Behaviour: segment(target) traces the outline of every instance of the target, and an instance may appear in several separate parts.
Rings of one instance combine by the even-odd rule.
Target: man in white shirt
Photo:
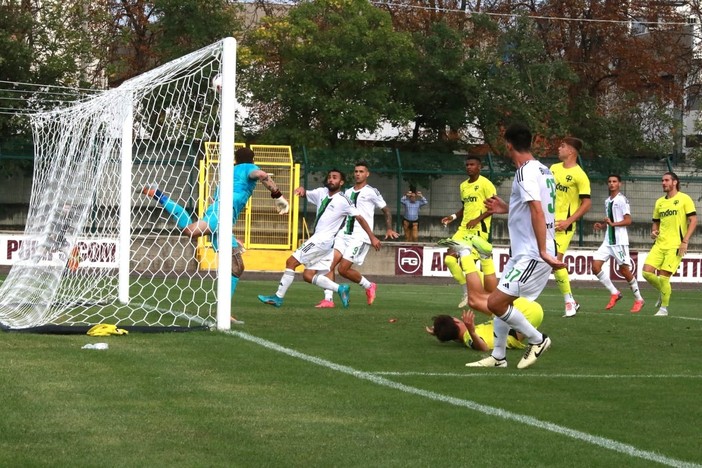
[[[521,369],[531,366],[551,345],[550,338],[536,329],[512,303],[520,296],[534,302],[546,285],[553,268],[564,268],[565,264],[556,258],[555,233],[555,181],[550,170],[534,158],[530,151],[532,138],[530,130],[521,124],[513,124],[506,129],[504,137],[509,157],[517,168],[513,182],[509,205],[497,196],[484,201],[489,212],[495,214],[509,213],[508,222],[511,256],[495,291],[481,294],[471,293],[479,290],[480,278],[476,270],[467,275],[467,280],[470,284],[469,304],[471,308],[494,314],[494,348],[491,355],[484,359],[466,364],[467,367],[507,367],[506,354],[507,337],[511,328],[525,336],[528,342],[527,348],[517,367]]]
[[[307,282],[324,289],[329,289],[338,293],[344,307],[348,307],[349,299],[349,284],[340,285],[325,276],[330,270],[333,258],[333,251],[334,239],[338,231],[342,228],[347,216],[354,218],[368,235],[371,244],[376,250],[380,249],[381,243],[374,235],[370,227],[353,203],[340,191],[345,181],[344,175],[338,169],[332,169],[327,173],[325,186],[309,191],[302,187],[295,188],[294,194],[302,197],[306,197],[309,202],[317,206],[317,212],[313,235],[305,242],[287,259],[285,272],[281,278],[277,292],[272,296],[259,295],[258,298],[261,302],[278,307],[282,306],[284,296],[295,278],[295,268],[304,264],[303,279]]]
[[[334,243],[333,261],[328,276],[333,282],[335,278],[334,273],[337,268],[340,275],[345,278],[350,280],[364,288],[368,305],[372,305],[376,296],[377,284],[370,281],[357,270],[353,269],[354,265],[362,265],[371,246],[370,238],[354,217],[348,216],[343,228],[337,233]],[[370,175],[368,164],[364,161],[358,161],[354,167],[354,186],[346,190],[345,194],[357,208],[372,230],[374,226],[374,215],[376,207],[384,213],[386,229],[385,240],[389,238],[395,239],[399,237],[398,233],[392,229],[392,218],[391,213],[383,197],[377,189],[367,184],[367,180]],[[315,307],[319,308],[334,308],[333,290],[325,289],[324,299]]]
[[[629,312],[638,313],[645,304],[636,279],[631,270],[632,264],[629,253],[629,241],[627,228],[632,222],[629,201],[620,190],[621,186],[621,177],[616,174],[610,174],[607,181],[609,196],[605,201],[605,218],[600,222],[594,223],[595,231],[605,230],[605,236],[601,245],[593,256],[593,272],[601,283],[607,288],[611,295],[608,303],[605,307],[606,311],[612,309],[619,300],[623,297],[621,293],[614,285],[609,276],[602,269],[603,263],[610,259],[616,263],[618,272],[628,283],[635,297],[634,304]]]

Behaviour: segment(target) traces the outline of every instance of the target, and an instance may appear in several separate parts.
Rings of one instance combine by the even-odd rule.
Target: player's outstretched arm
[[[395,239],[399,238],[399,233],[398,233],[392,229],[392,216],[390,211],[387,206],[381,209],[382,213],[383,211],[386,226],[386,230],[385,239],[386,240],[390,238]]]
[[[376,251],[381,249],[381,243],[373,233],[369,225],[366,221],[360,214],[354,217],[359,223],[364,230],[368,235],[372,245]]]
[[[271,194],[271,197],[274,199],[276,208],[279,214],[283,215],[289,213],[289,203],[283,196],[277,185],[269,174],[262,170],[258,169],[253,171],[249,174],[249,178],[252,179],[258,178],[261,183],[268,189]]]
[[[466,311],[464,310],[462,314],[462,320],[471,337],[472,344],[471,348],[483,352],[489,351],[488,347],[484,340],[478,335],[475,330],[474,318],[474,314],[471,310]]]
[[[559,259],[549,253],[546,244],[546,223],[540,200],[528,201],[531,215],[531,221],[541,258],[554,269],[564,268],[566,266],[564,262],[557,260]]]

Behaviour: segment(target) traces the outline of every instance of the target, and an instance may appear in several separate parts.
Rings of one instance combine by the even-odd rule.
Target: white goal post
[[[229,328],[231,311],[231,271],[232,229],[221,229],[218,271],[212,272],[199,269],[193,240],[182,234],[181,224],[194,217],[203,188],[199,183],[199,162],[205,155],[205,142],[219,141],[219,175],[209,183],[232,187],[233,179],[236,41],[231,37],[130,79],[118,87],[60,109],[36,114],[31,118],[35,155],[34,177],[28,217],[17,258],[0,289],[0,328],[11,330],[88,327],[100,323],[117,324],[122,327]],[[221,190],[219,225],[232,226],[232,190]],[[216,76],[222,88],[212,86]]]

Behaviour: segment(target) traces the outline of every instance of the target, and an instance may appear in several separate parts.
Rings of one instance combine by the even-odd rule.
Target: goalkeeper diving
[[[254,164],[254,152],[249,148],[241,148],[235,151],[235,160],[233,180],[233,225],[252,195],[259,180],[269,191],[279,214],[284,215],[289,212],[289,204],[280,191],[270,175]],[[211,235],[213,248],[218,251],[219,207],[220,201],[219,192],[220,186],[215,190],[214,201],[207,209],[200,220],[194,221],[192,215],[182,206],[171,199],[154,185],[143,188],[142,193],[158,201],[165,211],[169,213],[183,233],[194,239],[207,235]],[[240,277],[245,270],[242,255],[242,250],[237,240],[233,237],[232,244],[232,265],[231,292],[233,296]]]

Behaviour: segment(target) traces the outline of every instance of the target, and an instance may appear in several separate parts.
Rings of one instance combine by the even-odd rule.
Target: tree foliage
[[[114,32],[114,41],[110,48],[113,52],[111,63],[108,72],[111,83],[116,84],[162,64],[212,43],[224,37],[233,35],[239,28],[240,22],[237,17],[241,9],[225,0],[106,0],[111,14],[111,28]]]
[[[382,121],[401,122],[409,117],[409,110],[405,104],[395,99],[399,83],[408,78],[412,66],[413,52],[409,36],[393,30],[389,16],[364,0],[317,0],[303,3],[289,11],[287,16],[270,18],[256,31],[250,44],[251,64],[244,74],[246,88],[252,94],[251,107],[253,120],[263,127],[268,138],[277,138],[297,144],[324,144],[335,146],[342,141],[355,139],[359,132],[376,130]]]
[[[691,43],[702,40],[698,29],[682,25],[687,19],[676,8],[680,2],[590,0],[398,0],[372,3],[365,0],[305,0],[284,2],[220,0],[47,0],[40,2],[9,0],[0,3],[0,80],[72,86],[114,86],[135,75],[231,34],[239,39],[238,97],[251,110],[242,131],[246,138],[332,148],[352,143],[360,132],[372,132],[386,122],[407,130],[393,143],[406,149],[448,151],[484,143],[491,152],[501,152],[501,129],[512,120],[525,120],[540,136],[540,150],[548,154],[552,138],[572,133],[586,140],[586,156],[601,158],[600,168],[624,168],[630,156],[664,155],[674,150],[686,91],[697,85],[700,61],[691,54]],[[13,118],[0,114],[0,139],[27,134],[27,128]],[[689,14],[702,22],[698,2],[689,2]],[[243,17],[243,9],[269,15],[261,19],[253,15]]]

